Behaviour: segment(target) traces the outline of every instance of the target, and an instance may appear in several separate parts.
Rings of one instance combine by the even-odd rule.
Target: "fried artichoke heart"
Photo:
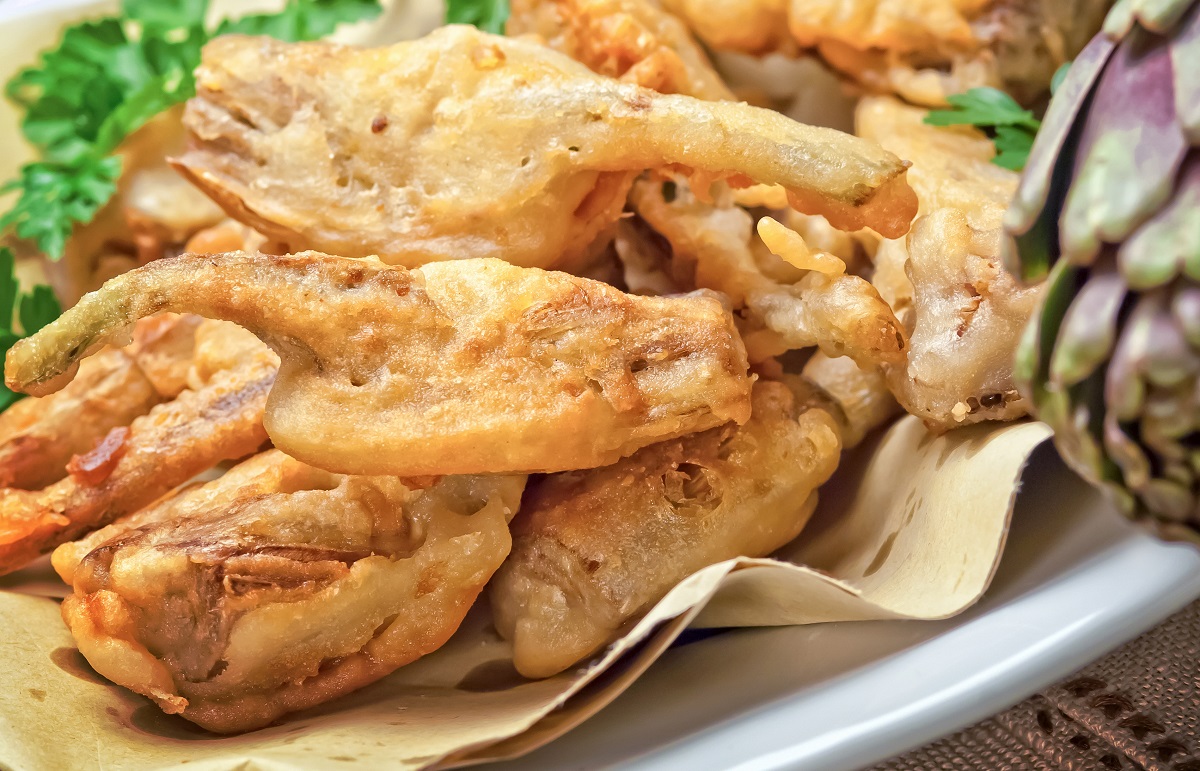
[[[683,20],[702,41],[715,51],[733,51],[757,55],[794,48],[788,29],[788,0],[663,0],[663,7]]]
[[[671,278],[658,286],[704,287],[725,293],[737,309],[739,324],[751,361],[760,361],[787,351],[818,346],[832,357],[847,356],[866,367],[903,359],[906,338],[899,321],[869,282],[835,267],[841,260],[814,252],[804,254],[809,269],[795,269],[794,284],[768,278],[758,260],[764,258],[788,267],[778,256],[754,254],[757,247],[763,247],[754,231],[754,220],[746,210],[727,202],[709,203],[699,200],[684,182],[675,179],[664,183],[642,180],[631,191],[630,202],[641,219],[667,242],[656,254],[667,258],[663,269]],[[651,287],[648,262],[656,256],[618,239],[618,252],[632,269],[626,279],[636,286]],[[804,242],[796,234],[784,235],[789,247],[804,251]]]
[[[493,256],[526,267],[572,266],[586,254],[594,239],[620,217],[631,178],[649,168],[684,167],[709,180],[723,178],[783,185],[797,210],[824,215],[839,227],[869,227],[894,237],[906,232],[917,206],[900,159],[870,143],[836,131],[805,126],[770,111],[732,102],[706,102],[682,95],[668,95],[594,74],[583,65],[536,42],[492,36],[469,27],[448,26],[418,40],[378,49],[359,49],[325,42],[288,44],[267,38],[225,36],[208,43],[185,116],[192,147],[175,161],[176,167],[236,218],[293,249],[314,249],[351,257],[375,255],[387,263],[412,267],[438,260]]]
[[[764,556],[796,537],[816,506],[816,489],[835,471],[841,448],[837,425],[830,413],[778,382],[760,381],[754,387],[752,419],[744,426],[727,425],[646,448],[610,467],[552,475],[532,484],[512,525],[514,551],[495,576],[490,593],[497,629],[513,643],[515,667],[526,677],[546,677],[562,671],[607,645],[627,625],[685,577],[710,564],[741,555]]]
[[[680,20],[664,10],[657,0],[514,0],[506,29],[509,36],[530,34],[551,47],[586,65],[596,73],[646,87],[662,93],[684,94],[707,100],[731,100],[735,97],[717,73],[703,50]]]
[[[648,444],[749,417],[750,385],[745,354],[729,311],[715,294],[701,292],[677,298],[634,297],[602,283],[561,273],[519,268],[495,259],[432,263],[414,270],[314,253],[280,256],[236,252],[160,260],[116,278],[8,353],[6,373],[12,388],[46,390],[60,387],[75,362],[141,316],[164,310],[183,310],[239,323],[276,350],[283,363],[267,405],[266,428],[276,447],[301,460],[340,473],[413,475],[570,470],[609,464]]]
[[[169,314],[140,321],[133,330],[133,343],[122,349],[107,349],[81,365],[78,376],[64,390],[44,398],[19,401],[0,414],[0,488],[39,489],[64,478],[71,457],[88,452],[114,428],[125,426],[164,400],[174,398],[184,389],[193,351],[196,331],[202,319]]]
[[[890,366],[887,379],[902,406],[938,431],[987,420],[1013,420],[1026,414],[1027,408],[1013,381],[1013,360],[1018,341],[1033,311],[1040,288],[1023,288],[1001,265],[1001,220],[1016,188],[1018,175],[991,163],[995,148],[985,136],[971,129],[933,127],[923,124],[925,112],[886,96],[863,99],[858,111],[858,131],[914,161],[910,176],[919,197],[922,215],[907,238],[884,242],[877,254],[874,281],[910,331],[907,364]]]
[[[62,453],[56,442],[76,437],[63,424],[68,418],[84,419],[100,408],[85,393],[81,409],[70,403],[79,396],[71,387],[30,403],[48,402],[40,424],[35,423],[30,434],[51,437],[39,454],[59,479],[39,489],[0,489],[0,574],[11,572],[66,541],[72,540],[146,505],[219,462],[243,457],[257,450],[267,440],[262,421],[267,395],[278,368],[278,358],[251,336],[254,348],[242,347],[234,360],[212,360],[212,348],[225,349],[230,339],[244,341],[245,332],[224,322],[204,322],[195,326],[196,318],[172,321],[156,318],[135,327],[135,338],[154,335],[154,327],[168,324],[155,345],[135,342],[127,349],[105,349],[98,358],[110,362],[116,353],[142,363],[138,375],[161,385],[174,384],[183,376],[192,385],[167,402],[160,398],[143,414],[99,433],[106,420],[77,432],[91,431],[93,441],[70,457],[64,466],[49,466],[52,456],[60,460]],[[193,351],[186,377],[181,375],[180,361],[166,357],[164,347]],[[114,396],[113,412],[142,394],[142,386]],[[177,334],[181,328],[194,330],[194,342],[185,346]]]
[[[445,477],[422,490],[396,477],[342,477],[307,466],[271,450],[224,477],[160,505],[174,508],[169,517],[147,517],[147,523],[120,531],[82,556],[70,572],[74,593],[63,602],[62,613],[83,655],[99,673],[205,728],[224,733],[257,729],[288,713],[319,704],[362,687],[440,647],[453,634],[480,591],[510,550],[508,520],[519,506],[524,476]]]

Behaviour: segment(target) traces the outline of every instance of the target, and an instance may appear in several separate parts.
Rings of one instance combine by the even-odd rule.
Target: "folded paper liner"
[[[388,769],[444,768],[520,756],[554,739],[608,704],[657,659],[686,627],[760,626],[885,619],[931,619],[949,617],[974,603],[986,588],[999,561],[1022,471],[1035,447],[1050,435],[1041,423],[970,427],[933,438],[915,418],[905,418],[876,441],[853,454],[823,491],[823,501],[805,533],[773,559],[736,559],[708,567],[683,581],[601,656],[573,670],[543,681],[524,681],[512,667],[509,647],[495,632],[485,603],[476,607],[447,646],[359,692],[251,734],[221,738],[164,713],[148,701],[107,682],[88,667],[60,619],[54,584],[45,567],[37,566],[0,583],[0,767],[18,770],[105,767],[136,770],[179,766],[206,771],[242,769],[342,769],[349,760]]]

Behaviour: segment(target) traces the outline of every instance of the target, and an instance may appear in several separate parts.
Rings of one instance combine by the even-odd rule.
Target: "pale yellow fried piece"
[[[877,368],[862,368],[849,358],[830,358],[818,350],[803,367],[802,376],[804,383],[817,387],[827,394],[833,406],[830,411],[838,421],[844,449],[850,449],[859,444],[868,433],[888,422],[902,411],[894,396],[889,389],[885,375]],[[795,385],[794,376],[785,374],[782,379],[790,385]]]
[[[122,349],[108,349],[83,364],[76,379],[62,391],[42,398],[21,400],[0,414],[0,488],[39,489],[65,477],[71,456],[88,452],[115,427],[124,426],[162,401],[176,396],[186,386],[186,376],[192,361],[195,334],[200,318],[166,314],[138,322],[133,331],[134,342]]]
[[[740,429],[732,424],[646,448],[610,467],[550,476],[532,485],[512,526],[514,551],[494,579],[490,593],[497,629],[513,643],[514,665],[526,677],[548,677],[569,667],[605,646],[630,622],[691,573],[713,563],[741,555],[764,556],[796,537],[815,507],[815,489],[833,474],[841,450],[836,422],[827,411],[798,402],[785,385],[764,381],[755,384],[752,419]]]
[[[796,209],[827,216],[836,226],[856,229],[865,225],[894,236],[906,233],[916,206],[901,160],[869,143],[832,130],[803,126],[773,112],[731,102],[706,102],[680,95],[668,95],[594,74],[583,65],[536,42],[498,37],[452,25],[419,40],[379,49],[358,49],[326,43],[289,44],[265,38],[221,37],[208,44],[185,120],[192,137],[191,149],[175,161],[178,168],[236,218],[295,249],[310,248],[351,257],[377,255],[386,263],[414,266],[436,260],[494,256],[521,266],[570,266],[620,214],[631,177],[647,168],[684,167],[713,180],[728,177],[741,185],[754,181],[785,186]]]
[[[61,609],[81,652],[101,675],[154,700],[162,709],[222,734],[250,730],[362,687],[440,647],[451,636],[489,578],[510,551],[508,520],[519,505],[524,476],[445,477],[426,489],[414,489],[396,477],[342,477],[308,467],[274,450],[252,461],[256,468],[228,480],[221,478],[192,493],[176,518],[151,522],[115,535],[82,557],[71,574],[74,592]]]
[[[1029,103],[1047,94],[1052,75],[1064,63],[1070,61],[1099,29],[1112,0],[1060,0],[1018,3],[995,0],[790,0],[789,26],[798,45],[817,50],[827,63],[874,89],[895,92],[911,102],[933,106],[944,104],[946,96],[982,86],[998,87]]]
[[[128,425],[112,429],[95,448],[70,460],[67,477],[37,491],[0,489],[0,575],[19,568],[41,554],[141,508],[219,462],[243,457],[257,450],[267,440],[262,421],[268,393],[275,378],[279,360],[264,348],[259,356],[242,362],[237,368],[217,373],[199,390],[186,390],[173,400],[158,405]]]
[[[876,256],[875,282],[911,333],[907,364],[889,368],[889,382],[901,404],[935,431],[987,420],[1010,420],[1025,416],[1027,409],[1012,380],[1013,357],[1020,337],[1032,313],[1040,287],[1022,288],[1001,266],[1001,220],[1017,185],[1018,175],[991,163],[995,148],[985,136],[973,129],[932,127],[922,123],[926,112],[885,96],[863,99],[858,112],[858,131],[912,160],[911,180],[919,196],[922,214],[908,238],[884,242]]]
[[[663,0],[663,5],[670,11],[683,19],[696,35],[713,49],[720,51],[734,51],[752,54],[762,54],[794,47],[789,35],[787,21],[788,0]]]
[[[507,26],[507,35],[533,34],[551,47],[581,62],[597,73],[666,93],[684,94],[707,100],[735,99],[714,69],[707,56],[680,20],[664,10],[657,0],[514,0]]]
[[[191,483],[137,511],[121,518],[76,540],[59,545],[52,553],[52,565],[62,580],[69,585],[73,584],[75,571],[87,555],[107,542],[145,527],[171,522],[217,510],[227,510],[237,503],[257,496],[300,489],[313,484],[315,470],[274,450],[258,454],[236,465],[214,480]],[[326,475],[331,481],[334,475]]]
[[[1013,420],[1026,415],[1028,406],[1013,382],[1013,363],[1017,344],[1033,312],[1040,287],[1023,287],[1003,269],[999,255],[1001,234],[1000,230],[979,231],[971,228],[965,215],[954,208],[944,208],[920,219],[909,238],[907,271],[913,285],[913,323],[907,367],[889,370],[889,383],[905,408],[924,419],[932,429],[943,430],[986,420]]]
[[[169,308],[238,322],[273,348],[284,362],[267,408],[266,427],[276,446],[296,458],[336,472],[411,475],[565,470],[605,465],[651,443],[749,417],[749,383],[745,353],[728,309],[710,292],[675,298],[634,297],[602,283],[555,272],[518,268],[496,259],[433,263],[415,270],[309,252],[291,257],[240,253],[160,260],[117,278],[8,352],[7,381],[19,390],[56,388],[78,359],[145,313]]]
[[[865,279],[848,275],[827,275],[819,271],[804,271],[794,284],[777,283],[763,274],[753,253],[755,238],[752,216],[738,206],[703,203],[679,180],[660,184],[647,180],[636,183],[629,200],[642,219],[671,245],[669,271],[677,284],[713,289],[725,293],[739,310],[740,326],[751,361],[759,361],[786,351],[818,346],[832,356],[849,356],[865,366],[903,359],[905,340],[901,326],[874,288]]]

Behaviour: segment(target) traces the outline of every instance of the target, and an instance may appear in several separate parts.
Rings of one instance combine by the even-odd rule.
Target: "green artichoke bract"
[[[1200,541],[1200,117],[1200,0],[1123,0],[1112,9],[1103,32],[1078,57],[1050,105],[1005,226],[1014,239],[1006,254],[1007,268],[1028,282],[1046,280],[1042,303],[1022,341],[1016,365],[1018,381],[1038,417],[1052,426],[1061,455],[1081,474],[1109,491],[1126,511],[1157,523],[1163,535]]]

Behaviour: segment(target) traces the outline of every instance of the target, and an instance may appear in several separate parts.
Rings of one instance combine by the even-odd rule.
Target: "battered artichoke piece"
[[[832,356],[848,356],[866,367],[903,360],[905,335],[895,316],[870,283],[858,276],[801,269],[795,283],[780,283],[764,275],[754,252],[757,241],[751,215],[738,206],[707,203],[697,199],[687,185],[678,180],[661,183],[646,180],[637,182],[629,199],[637,214],[668,243],[669,249],[662,252],[669,261],[665,269],[675,284],[685,287],[703,287],[725,293],[738,311],[739,324],[751,361],[760,361],[787,351],[818,346]],[[618,242],[618,252],[632,264],[640,258],[638,285],[646,285],[646,253],[633,254],[624,243]],[[781,259],[767,253],[766,258],[782,263]]]
[[[714,50],[743,52],[749,54],[765,54],[779,50],[787,50],[796,47],[789,34],[787,20],[788,0],[663,0],[663,5],[671,12],[685,21],[695,34]]]
[[[440,647],[453,633],[483,587],[510,550],[508,520],[519,506],[524,476],[445,477],[421,490],[396,477],[341,477],[300,464],[275,450],[247,462],[252,466],[183,495],[171,518],[147,517],[152,521],[118,533],[86,554],[70,573],[75,593],[63,602],[62,613],[81,651],[98,673],[153,700],[163,709],[221,734],[265,726],[283,715],[319,704],[364,686]]]
[[[75,539],[143,507],[221,461],[241,458],[259,449],[267,438],[262,422],[267,395],[278,369],[278,359],[260,344],[258,354],[242,361],[236,368],[219,371],[197,389],[182,391],[174,400],[159,404],[127,426],[114,427],[94,448],[70,459],[65,477],[41,490],[0,489],[0,574],[11,572],[60,544]]]
[[[495,259],[433,263],[414,270],[314,253],[280,256],[236,252],[160,260],[114,279],[49,325],[9,350],[7,380],[16,389],[60,388],[74,363],[142,315],[163,310],[183,310],[239,323],[274,349],[283,363],[267,406],[266,429],[277,447],[302,461],[340,473],[413,475],[571,470],[609,464],[648,444],[750,417],[750,385],[745,354],[729,311],[715,294],[702,292],[675,298],[634,297],[605,284],[561,273],[519,268]]]
[[[225,36],[208,43],[185,116],[192,148],[175,161],[176,167],[236,218],[294,249],[315,249],[350,257],[376,255],[385,262],[412,267],[436,260],[494,256],[524,267],[571,266],[586,254],[595,237],[619,218],[632,177],[648,168],[688,168],[708,180],[730,178],[741,185],[754,181],[785,186],[796,209],[827,216],[835,225],[852,229],[867,226],[894,237],[906,232],[917,206],[900,159],[868,142],[831,130],[804,126],[774,112],[731,102],[706,102],[682,95],[667,95],[597,75],[569,57],[534,42],[492,36],[470,27],[448,26],[418,40],[378,49],[358,49],[325,42],[289,44],[266,38]]]
[[[1063,64],[1072,60],[1099,28],[1113,0],[817,0],[789,0],[788,21],[794,40],[802,47],[816,49],[828,64],[877,90],[897,93],[908,101],[931,106],[943,105],[947,96],[981,86],[999,87],[1027,104],[1047,95],[1053,74]]]
[[[138,322],[133,331],[134,342],[122,349],[108,349],[83,364],[76,379],[64,390],[45,398],[21,400],[0,414],[0,488],[39,489],[62,479],[67,473],[67,466],[72,457],[89,451],[114,428],[124,426],[165,399],[174,398],[186,385],[186,376],[192,362],[195,333],[201,319],[167,314]]]
[[[586,65],[596,73],[667,93],[684,94],[707,100],[730,100],[736,98],[714,69],[706,54],[680,20],[664,10],[657,0],[516,0],[512,6],[506,30],[509,36],[532,34],[551,47]]]
[[[525,677],[547,677],[564,670],[603,647],[682,579],[705,566],[741,555],[764,556],[796,537],[816,506],[816,489],[835,471],[841,448],[836,421],[824,408],[811,406],[781,383],[761,381],[755,385],[752,419],[742,428],[730,424],[647,448],[609,467],[549,476],[532,485],[512,526],[513,552],[494,578],[490,593],[497,629],[513,643],[514,665]]]
[[[884,242],[876,256],[875,282],[910,331],[907,365],[889,367],[889,383],[901,404],[935,431],[987,420],[1012,420],[1027,414],[1027,405],[1017,391],[1013,376],[1014,352],[1035,305],[1039,289],[1022,287],[1001,266],[1001,221],[1017,186],[1018,174],[989,163],[995,149],[989,140],[974,129],[933,127],[922,123],[926,111],[905,105],[890,97],[864,98],[858,110],[858,131],[912,160],[911,178],[920,198],[922,215],[906,240]]]

